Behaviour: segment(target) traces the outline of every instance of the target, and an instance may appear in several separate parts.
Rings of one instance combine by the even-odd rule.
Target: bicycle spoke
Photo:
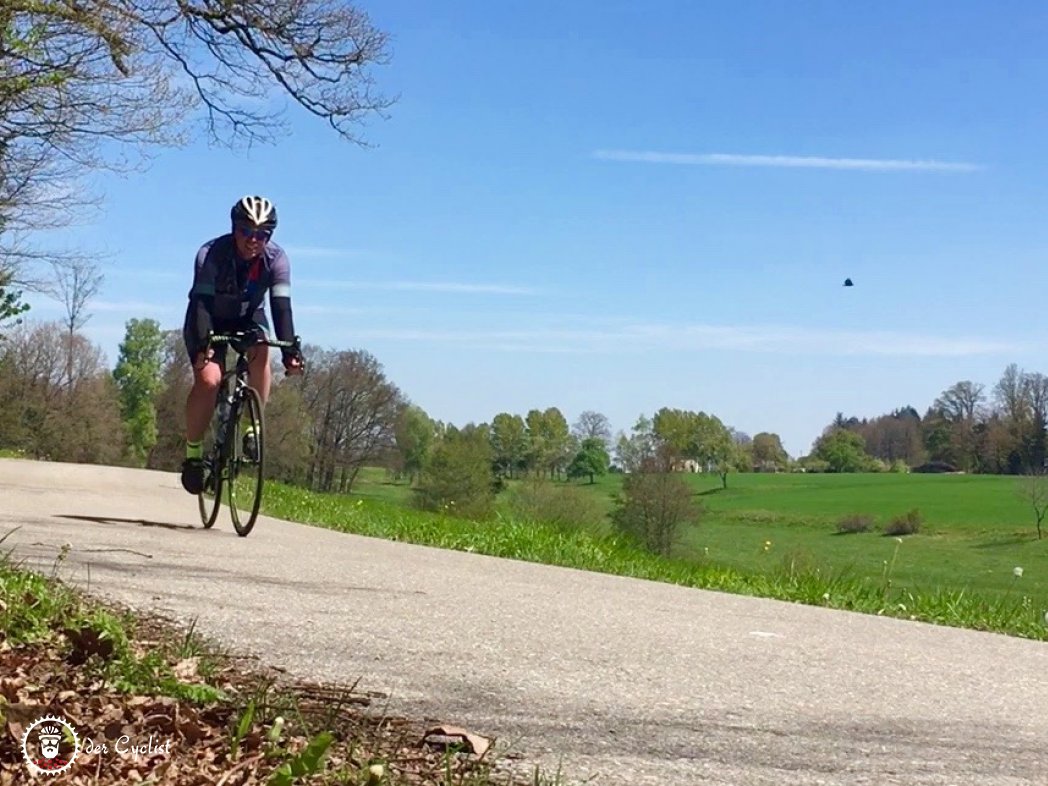
[[[245,537],[253,527],[260,507],[263,484],[264,462],[263,417],[260,397],[254,389],[246,387],[238,409],[235,426],[231,435],[232,440],[229,446],[231,458],[228,490],[230,512],[237,534]]]

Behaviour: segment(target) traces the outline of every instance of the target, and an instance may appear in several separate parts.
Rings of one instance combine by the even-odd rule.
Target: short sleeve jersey
[[[224,323],[248,318],[263,305],[266,292],[270,291],[270,297],[290,297],[290,264],[286,252],[272,240],[267,243],[262,254],[254,260],[246,261],[238,257],[233,235],[225,234],[205,243],[199,250],[196,257],[194,281],[188,297],[214,296],[213,319]]]

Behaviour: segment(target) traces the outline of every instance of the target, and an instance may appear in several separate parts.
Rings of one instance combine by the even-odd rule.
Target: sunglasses
[[[257,239],[266,242],[271,238],[272,233],[270,230],[262,229],[254,230],[244,226],[237,226],[236,230],[238,235],[248,240]]]

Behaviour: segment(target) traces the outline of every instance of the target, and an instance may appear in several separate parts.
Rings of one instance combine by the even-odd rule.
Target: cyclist
[[[213,415],[225,362],[225,345],[205,351],[209,331],[258,330],[262,340],[271,333],[263,303],[267,290],[278,341],[292,341],[295,335],[290,298],[290,264],[286,252],[271,239],[277,224],[277,212],[268,198],[248,195],[236,202],[231,210],[231,232],[205,242],[196,255],[194,277],[184,322],[183,335],[195,379],[186,403],[186,455],[181,474],[182,486],[191,494],[201,493],[203,483],[202,440]],[[250,385],[257,390],[264,406],[268,398],[271,381],[268,346],[260,343],[248,350]],[[286,374],[301,374],[303,365],[298,350],[281,349]],[[250,456],[255,450],[253,433],[244,436],[244,452]]]

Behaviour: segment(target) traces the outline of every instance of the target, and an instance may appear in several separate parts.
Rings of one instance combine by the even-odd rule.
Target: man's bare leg
[[[249,384],[259,393],[263,407],[267,404],[271,386],[272,372],[269,363],[269,347],[265,345],[258,345],[248,350],[249,368]]]
[[[194,368],[194,382],[187,400],[186,413],[186,431],[187,441],[191,443],[201,442],[213,415],[218,388],[221,382],[222,370],[217,362],[208,362],[201,368]]]
[[[199,367],[199,361],[194,367],[194,383],[187,398],[186,409],[186,462],[183,466],[181,481],[184,488],[190,493],[198,494],[203,490],[202,449],[202,440],[211,420],[216,402],[216,395],[222,378],[222,369],[218,363],[208,362]]]

